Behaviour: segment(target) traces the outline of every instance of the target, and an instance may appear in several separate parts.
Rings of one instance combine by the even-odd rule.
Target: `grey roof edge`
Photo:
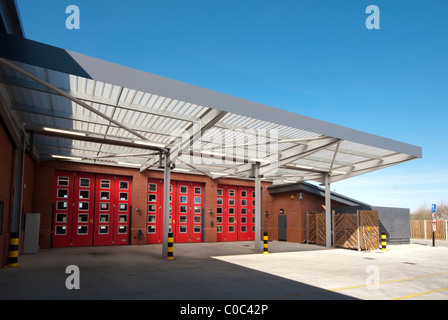
[[[276,194],[286,192],[308,192],[320,196],[325,197],[325,191],[324,189],[310,183],[304,182],[300,182],[298,183],[293,183],[276,185],[272,185],[267,187],[270,194]],[[343,195],[335,192],[331,192],[331,200],[335,201],[352,206],[358,206],[371,207],[371,205]]]
[[[0,56],[4,58],[49,69],[92,79],[137,90],[175,99],[265,121],[362,144],[408,155],[414,158],[422,158],[422,148],[417,146],[334,124],[295,113],[197,86],[164,77],[85,55],[30,40],[8,35],[0,35]]]
[[[19,12],[17,6],[16,0],[2,0],[0,3],[0,9],[2,13],[3,21],[5,23],[9,33],[16,35],[20,37],[24,37],[24,32],[21,21]]]

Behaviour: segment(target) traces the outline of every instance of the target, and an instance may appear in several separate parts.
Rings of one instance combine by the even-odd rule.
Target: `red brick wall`
[[[24,181],[22,197],[22,202],[23,214],[29,213],[33,213],[33,200],[34,178],[34,169],[35,165],[34,161],[30,155],[26,153],[24,161],[24,178],[23,176]],[[24,220],[22,216],[22,223]]]
[[[10,222],[10,216],[12,201],[14,153],[14,147],[2,123],[0,121],[0,144],[1,148],[0,157],[0,201],[3,201],[3,216],[0,233],[0,267],[6,266],[7,258],[9,242]]]
[[[278,240],[278,217],[280,214],[280,209],[284,210],[283,215],[287,215],[287,242],[302,242],[306,241],[306,211],[324,211],[325,198],[311,193],[302,192],[302,199],[299,199],[300,192],[286,192],[284,193],[270,195],[272,203],[272,209],[267,216],[269,240]],[[331,207],[342,206],[342,204],[332,200]],[[294,199],[290,197],[294,195]]]

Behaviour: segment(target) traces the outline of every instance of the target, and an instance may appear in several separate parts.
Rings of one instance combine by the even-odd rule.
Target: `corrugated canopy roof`
[[[404,143],[380,137],[191,85],[13,36],[0,35],[1,91],[6,92],[11,117],[32,134],[34,147],[39,159],[43,161],[57,156],[72,157],[71,161],[120,166],[135,166],[142,170],[158,168],[160,151],[169,149],[177,170],[217,177],[249,178],[252,174],[252,163],[259,162],[263,176],[273,181],[292,182],[308,180],[322,182],[322,173],[330,173],[330,183],[421,157],[421,148]]]

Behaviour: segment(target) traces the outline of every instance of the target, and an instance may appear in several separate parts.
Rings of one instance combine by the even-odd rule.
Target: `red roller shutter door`
[[[236,186],[228,185],[218,185],[217,192],[217,241],[250,241],[255,239],[254,234],[254,189],[253,187]]]
[[[54,210],[52,247],[111,245],[129,244],[130,214],[132,182],[131,178],[127,177],[76,172],[55,171],[54,190]]]
[[[177,181],[171,181],[170,192],[170,217],[169,215],[170,226],[169,231],[173,233],[175,243],[198,242],[202,242],[202,221],[204,201],[204,185],[200,183]],[[163,239],[163,180],[150,178],[148,180],[148,201],[147,224],[147,243],[161,243]]]

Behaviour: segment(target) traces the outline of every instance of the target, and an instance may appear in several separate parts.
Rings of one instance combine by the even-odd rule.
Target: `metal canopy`
[[[212,177],[253,178],[253,163],[259,163],[261,175],[277,184],[309,180],[319,182],[328,174],[330,183],[422,157],[421,148],[300,115],[111,63],[25,39],[8,35],[0,35],[0,90],[7,95],[10,116],[31,135],[37,157],[42,161],[58,156],[67,160],[104,165],[123,166],[157,170],[161,162],[160,154],[170,149],[170,159],[176,171],[205,175]]]

